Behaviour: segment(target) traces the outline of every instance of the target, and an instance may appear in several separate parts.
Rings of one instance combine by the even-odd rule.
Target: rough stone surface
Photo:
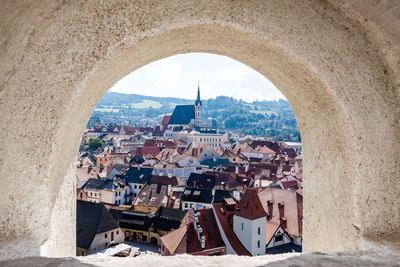
[[[6,259],[27,256],[72,256],[75,251],[75,204],[73,163],[84,127],[95,105],[106,91],[126,74],[152,61],[175,54],[190,52],[207,52],[225,55],[245,63],[270,79],[285,95],[292,105],[302,134],[304,154],[304,251],[338,251],[375,248],[379,244],[398,252],[400,225],[400,149],[400,108],[400,1],[353,0],[299,1],[284,0],[220,1],[215,0],[201,1],[67,1],[33,0],[20,1],[4,0],[0,12],[0,181],[0,257]]]
[[[236,267],[246,266],[250,267],[257,266],[333,266],[400,266],[400,257],[395,255],[381,254],[363,251],[348,253],[332,253],[328,254],[318,253],[302,254],[292,253],[277,255],[257,256],[253,257],[241,256],[219,256],[215,257],[199,256],[182,255],[167,257],[160,256],[144,255],[134,258],[126,258],[93,256],[68,258],[54,258],[34,257],[0,262],[0,266],[5,267],[11,267],[18,266],[22,267],[41,266],[58,266],[62,267],[77,266],[140,266],[144,267],[169,266],[177,267],[196,266],[238,266]]]

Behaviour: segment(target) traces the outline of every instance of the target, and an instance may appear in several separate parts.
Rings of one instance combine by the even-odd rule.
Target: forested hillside
[[[230,131],[261,136],[271,137],[277,140],[292,141],[301,141],[295,117],[290,105],[287,100],[271,101],[255,101],[250,103],[235,99],[231,97],[220,96],[214,99],[202,100],[203,106],[203,118],[212,123],[212,125],[222,131],[228,130]],[[179,104],[193,104],[195,100],[190,100],[175,98],[167,98],[108,92],[100,101],[92,115],[89,125],[95,123],[126,123],[134,125],[143,124],[151,125],[160,121],[163,115],[172,113],[175,106]]]

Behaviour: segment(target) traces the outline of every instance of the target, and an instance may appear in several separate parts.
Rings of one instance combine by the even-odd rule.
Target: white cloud
[[[242,99],[249,102],[256,100],[269,100],[285,98],[277,88],[265,77],[256,71],[245,65],[228,57],[210,54],[200,53],[190,53],[170,57],[156,61],[144,66],[128,75],[115,84],[110,90],[115,92],[132,93],[152,96],[171,97],[176,97],[190,99],[195,99],[197,91],[197,81],[200,80],[201,95],[202,99],[213,98],[220,95],[231,96],[237,99]]]
[[[182,68],[181,70],[182,63],[178,61],[173,60],[170,58],[166,58],[166,59],[159,61],[152,65],[148,66],[148,70],[149,74],[154,80],[154,81],[159,88],[165,87],[168,89],[172,89],[176,87],[178,83],[182,76]]]
[[[250,75],[255,71],[245,65],[241,64],[241,65],[232,66],[224,69],[218,70],[216,73],[216,77],[220,79],[227,80],[241,80],[245,78],[246,76]]]

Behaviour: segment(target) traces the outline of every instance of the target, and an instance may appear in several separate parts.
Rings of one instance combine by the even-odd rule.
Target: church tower
[[[201,127],[202,125],[202,103],[200,99],[200,86],[198,82],[198,86],[197,99],[195,102],[195,126],[197,127]]]

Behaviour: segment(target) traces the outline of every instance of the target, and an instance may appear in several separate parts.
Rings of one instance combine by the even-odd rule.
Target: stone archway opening
[[[205,52],[225,55],[241,61],[270,79],[285,95],[292,105],[301,131],[304,151],[305,191],[316,192],[304,198],[304,251],[339,251],[373,248],[368,239],[398,241],[400,216],[398,194],[400,186],[392,181],[399,171],[398,70],[398,23],[396,4],[379,3],[370,8],[355,0],[345,4],[333,1],[297,2],[295,6],[290,1],[225,2],[212,4],[184,1],[160,5],[151,1],[144,3],[125,3],[122,7],[116,3],[48,3],[44,1],[17,3],[9,0],[1,11],[2,31],[6,39],[1,40],[3,65],[1,91],[1,180],[5,181],[0,198],[1,218],[0,253],[3,259],[34,255],[53,256],[74,255],[75,234],[74,173],[72,166],[82,130],[95,105],[112,84],[128,73],[154,60],[176,54],[190,52]],[[391,158],[387,158],[387,151],[392,151]]]
[[[267,79],[252,69],[230,58],[213,54],[191,53],[173,56],[150,63],[122,78],[102,98],[91,115],[97,119],[87,125],[79,150],[77,174],[78,201],[77,228],[77,255],[88,255],[108,248],[112,242],[116,245],[124,240],[112,241],[109,232],[104,239],[99,232],[90,245],[81,241],[87,238],[86,233],[91,226],[82,224],[91,209],[78,200],[88,201],[95,211],[101,202],[112,212],[125,212],[116,219],[123,221],[115,232],[133,232],[133,237],[128,233],[125,239],[129,245],[140,246],[142,242],[161,245],[159,239],[171,232],[153,227],[145,229],[145,225],[157,225],[159,213],[167,206],[171,215],[189,212],[192,205],[196,210],[206,208],[212,213],[212,204],[227,204],[219,198],[205,205],[182,204],[183,192],[195,188],[205,189],[195,184],[188,185],[191,173],[215,176],[215,183],[209,190],[209,194],[219,193],[232,194],[232,201],[239,202],[239,195],[244,193],[247,187],[263,193],[259,197],[264,209],[267,202],[272,201],[275,207],[269,207],[271,215],[267,220],[272,224],[280,223],[280,217],[290,218],[281,225],[292,236],[275,242],[265,241],[266,225],[262,224],[254,241],[262,236],[257,254],[253,250],[250,255],[264,255],[267,250],[264,243],[270,244],[268,253],[284,252],[288,250],[301,251],[302,237],[302,165],[300,155],[301,148],[291,143],[301,141],[292,109],[277,88]],[[226,243],[224,250],[214,252],[220,254],[244,253],[247,248],[240,246],[232,250],[232,239],[228,239],[217,215],[206,215],[216,220],[215,225],[194,224],[196,231],[201,231],[201,235],[208,232],[207,228],[217,236],[213,238]],[[184,122],[185,126],[177,126],[176,121],[171,124],[173,115],[166,125],[161,124],[167,114],[175,114],[176,105],[192,105],[198,102],[201,106],[200,125],[196,124],[197,118],[192,122]],[[171,190],[181,203],[171,200],[161,179],[167,179],[169,175],[181,182],[180,186],[172,185]],[[164,80],[166,71],[170,74],[168,78],[180,77],[169,90],[154,80]],[[170,156],[178,151],[176,158],[189,157],[192,164],[172,166],[168,165],[176,157]],[[90,137],[104,142],[104,148],[90,150],[88,146]],[[205,159],[211,155],[218,159],[220,166],[208,167]],[[159,199],[169,199],[156,207],[147,201],[149,193],[157,204]],[[193,154],[194,146],[204,149],[204,145],[208,146],[206,154]],[[179,143],[171,153],[171,147],[163,147],[163,141]],[[133,217],[145,224],[139,226],[125,221]],[[234,185],[229,183],[224,186],[227,174],[235,180]],[[146,170],[150,170],[153,176],[161,175],[155,183]],[[120,182],[121,188],[113,188],[111,193],[109,185]],[[223,133],[240,135],[241,145],[237,136],[230,139]],[[151,105],[152,115],[145,115],[149,101]],[[136,180],[141,170],[145,177],[141,182]],[[233,126],[232,118],[236,118],[241,127]],[[191,223],[188,218],[181,222],[182,227]],[[277,206],[285,201],[285,212]],[[156,147],[152,147],[152,142],[157,140],[161,143]],[[193,86],[200,76],[202,85]],[[219,120],[212,127],[210,118]],[[235,158],[226,157],[228,153],[237,154]],[[155,191],[150,190],[153,183],[158,185]],[[207,254],[209,249],[192,255]],[[168,135],[163,134],[161,127],[169,131]],[[136,237],[137,232],[147,240]],[[162,157],[166,150],[169,158]],[[150,209],[152,216],[144,214]],[[288,188],[283,186],[296,181]],[[263,173],[251,173],[250,169]],[[139,239],[140,243],[128,243]],[[282,244],[286,246],[270,249]],[[119,172],[113,169],[118,165]],[[100,238],[102,243],[94,242]],[[86,213],[82,214],[81,209],[85,209]],[[162,97],[168,97],[167,103]],[[280,132],[272,135],[268,132]]]

